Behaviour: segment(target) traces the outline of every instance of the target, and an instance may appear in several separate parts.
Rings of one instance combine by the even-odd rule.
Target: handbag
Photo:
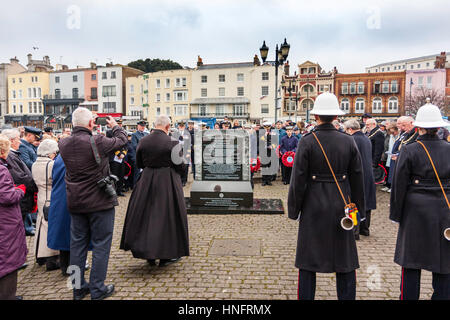
[[[313,135],[320,147],[333,177],[337,187],[343,200],[345,205],[344,210],[345,216],[341,220],[341,224],[342,228],[346,230],[350,230],[358,224],[358,219],[359,213],[357,208],[355,204],[350,201],[350,196],[348,203],[346,200],[340,187],[333,170],[326,154],[318,138],[314,132],[312,132]]]
[[[51,160],[47,162],[46,167],[46,199],[44,203],[43,210],[44,221],[48,221],[48,217],[50,208],[50,201],[48,198],[48,167]]]

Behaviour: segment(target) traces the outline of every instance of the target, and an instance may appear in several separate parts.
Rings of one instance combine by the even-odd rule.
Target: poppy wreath
[[[292,167],[294,162],[295,154],[296,153],[292,151],[288,151],[284,153],[282,157],[282,162],[284,166],[288,167]]]
[[[126,177],[130,176],[131,174],[132,169],[130,164],[128,162],[124,162],[126,165],[128,169],[129,170],[127,174],[123,175]]]
[[[255,159],[250,159],[250,168],[252,173],[253,173],[257,172],[260,168],[261,164],[259,157]]]

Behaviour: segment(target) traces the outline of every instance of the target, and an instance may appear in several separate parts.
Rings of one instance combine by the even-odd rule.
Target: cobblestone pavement
[[[110,299],[297,299],[297,288],[298,270],[294,267],[298,222],[288,219],[286,208],[288,187],[277,180],[273,186],[262,187],[260,183],[255,183],[254,197],[259,198],[282,198],[285,208],[285,215],[189,215],[190,255],[179,262],[162,268],[149,266],[146,261],[133,258],[131,252],[119,250],[120,241],[126,209],[130,193],[120,199],[120,206],[116,208],[116,216],[113,241],[106,284],[114,283],[117,291]],[[378,209],[372,212],[371,235],[367,237],[362,236],[358,244],[360,267],[357,271],[357,299],[399,299],[401,268],[393,262],[397,229],[397,225],[388,219],[389,194],[378,191],[377,203]],[[29,250],[28,259],[28,268],[19,272],[18,294],[29,300],[34,299],[72,299],[72,294],[67,285],[67,278],[63,277],[60,271],[47,272],[44,266],[38,266],[33,259],[33,237],[27,237]],[[336,299],[335,274],[317,274],[316,299],[325,300]],[[224,239],[246,240],[253,247],[246,253],[252,255],[219,255],[222,249],[217,247],[218,241]],[[423,271],[422,276],[421,299],[431,299],[431,273]],[[185,194],[189,195],[190,182],[185,188]]]

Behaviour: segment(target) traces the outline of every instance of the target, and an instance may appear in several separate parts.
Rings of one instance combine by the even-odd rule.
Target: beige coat
[[[47,200],[50,200],[52,187],[52,172],[54,161],[46,157],[38,157],[36,161],[32,166],[32,176],[38,188],[38,214],[36,224],[36,230],[34,242],[34,254],[36,258],[41,258],[59,255],[59,251],[54,250],[47,247],[48,222],[44,220],[43,209],[46,198],[46,167],[48,162]]]

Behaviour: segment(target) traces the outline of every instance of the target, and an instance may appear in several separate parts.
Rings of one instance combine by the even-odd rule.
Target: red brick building
[[[376,118],[383,118],[398,117],[405,114],[405,72],[388,72],[384,73],[370,73],[348,74],[336,74],[334,80],[334,92],[337,97],[341,107],[345,111],[349,117],[360,116],[365,113],[369,113]]]

